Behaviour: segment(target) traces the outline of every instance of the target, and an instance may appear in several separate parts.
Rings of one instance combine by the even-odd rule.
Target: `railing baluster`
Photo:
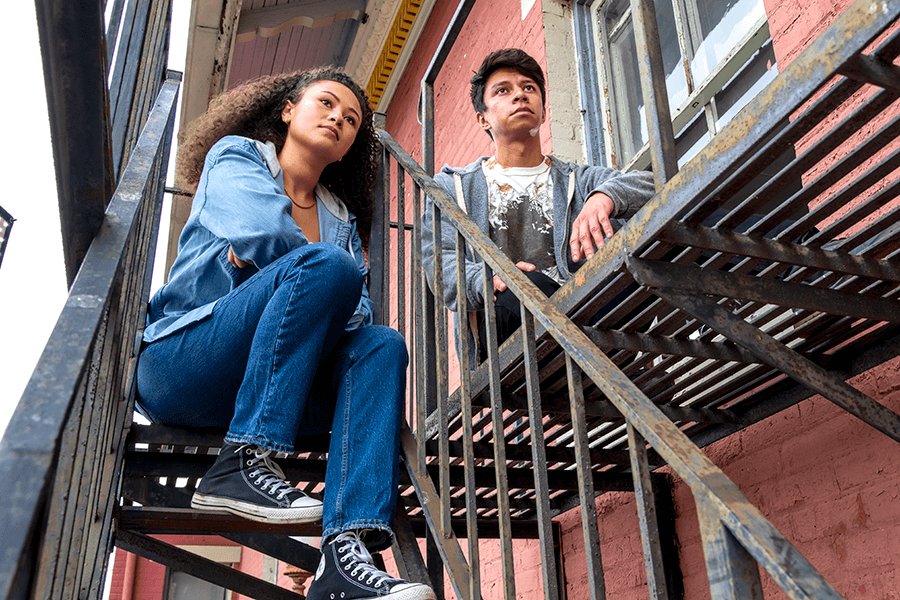
[[[589,591],[591,600],[602,600],[606,598],[605,589],[605,581],[603,572],[592,474],[584,400],[582,376],[581,369],[567,352],[566,359],[570,406],[571,410],[581,511],[582,527],[585,545]]]
[[[439,415],[439,493],[441,502],[440,529],[445,538],[451,529],[450,516],[449,447],[449,416],[447,342],[446,326],[447,318],[443,294],[439,292],[435,296],[435,310],[434,315],[437,388],[437,395]],[[435,290],[443,290],[443,265],[441,249],[441,210],[435,210],[433,214],[433,246],[436,250],[434,254]]]
[[[406,272],[405,252],[406,240],[405,217],[405,172],[399,163],[397,169],[397,282],[396,286],[397,300],[397,313],[398,323],[397,330],[407,339],[406,314]]]
[[[457,346],[459,350],[460,376],[459,393],[461,400],[461,408],[463,451],[465,478],[465,495],[468,549],[469,554],[471,598],[463,600],[477,600],[481,598],[480,587],[480,557],[477,519],[478,515],[474,460],[474,434],[472,420],[472,402],[470,391],[469,349],[468,345],[469,333],[469,317],[465,272],[465,242],[461,234],[457,233],[456,244],[457,310],[459,326],[457,330]]]
[[[669,596],[667,590],[654,495],[648,461],[646,443],[642,436],[636,431],[631,423],[627,423],[627,432],[630,450],[631,466],[646,570],[650,600],[666,600]]]
[[[509,489],[507,477],[507,466],[505,444],[504,418],[501,394],[495,309],[494,300],[493,273],[490,267],[485,263],[483,274],[484,313],[486,336],[487,357],[489,368],[494,464],[496,480],[497,517],[499,521],[503,590],[505,600],[513,600],[515,596],[515,580],[512,541],[511,522],[509,510]]]
[[[391,221],[390,217],[391,199],[391,176],[389,155],[387,149],[383,149],[384,178],[382,182],[383,188],[383,202],[381,208],[383,212],[383,218],[381,235],[382,237],[384,262],[382,266],[382,324],[390,327],[390,292],[391,288],[390,275],[390,229]]]
[[[712,504],[712,498],[695,495],[695,499],[707,568],[711,597],[717,600],[763,600],[763,596],[758,565],[754,559],[721,521],[718,510]]]
[[[542,561],[541,560],[544,598],[550,600],[557,600],[558,592],[553,530],[550,515],[549,490],[546,455],[544,440],[543,413],[541,407],[541,401],[536,350],[534,321],[533,315],[521,304],[525,373],[531,435],[531,442],[535,487],[536,517],[538,524]]]
[[[417,461],[421,470],[425,470],[426,462],[425,437],[425,423],[427,418],[426,403],[426,357],[427,347],[425,324],[426,320],[424,306],[424,297],[427,292],[427,287],[423,281],[422,260],[422,234],[419,220],[421,213],[421,189],[417,183],[414,185],[413,210],[415,215],[413,233],[413,270],[415,313],[415,347],[416,405],[415,421],[417,444]]]

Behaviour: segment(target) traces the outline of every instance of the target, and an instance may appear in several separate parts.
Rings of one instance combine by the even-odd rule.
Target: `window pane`
[[[720,130],[741,109],[767,85],[777,76],[776,60],[773,49],[773,45],[770,40],[759,50],[715,97],[719,116],[717,126]]]
[[[225,596],[226,590],[223,588],[181,572],[173,571],[169,573],[169,586],[166,600],[224,600]]]
[[[691,64],[691,71],[695,82],[701,82],[731,50],[765,13],[762,0],[696,0],[696,20],[699,21],[700,35],[693,35],[692,38],[701,40]],[[695,22],[694,18],[688,21]]]
[[[604,6],[606,29],[610,36],[609,43],[610,60],[612,73],[613,100],[615,109],[613,117],[619,143],[617,163],[621,165],[627,163],[648,139],[640,80],[633,22],[629,8],[629,0],[613,0]],[[680,105],[688,96],[687,83],[675,25],[674,10],[670,0],[655,0],[655,4],[669,104],[672,110]]]
[[[643,104],[638,65],[637,65],[634,33],[629,23],[612,41],[610,46],[616,109],[614,117],[614,125],[618,131],[619,141],[619,156],[621,164],[625,163],[641,148],[648,137]]]

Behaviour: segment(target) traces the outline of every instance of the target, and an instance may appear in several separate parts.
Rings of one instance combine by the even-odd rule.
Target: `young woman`
[[[397,580],[373,566],[370,553],[390,546],[397,493],[399,430],[402,417],[407,353],[402,337],[392,329],[373,325],[363,249],[368,237],[379,148],[366,95],[347,75],[333,68],[257,79],[222,97],[183,133],[178,168],[196,188],[191,213],[183,230],[169,280],[151,299],[137,374],[138,409],[154,422],[178,426],[227,429],[226,440],[213,466],[202,479],[191,503],[196,509],[228,511],[261,522],[304,523],[323,520],[323,558],[307,598],[391,598],[409,600],[434,598],[429,587]],[[331,431],[323,504],[287,483],[272,454],[292,451],[296,435]]]

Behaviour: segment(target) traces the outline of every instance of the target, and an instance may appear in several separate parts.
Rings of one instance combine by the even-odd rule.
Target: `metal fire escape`
[[[841,597],[700,449],[818,393],[894,440],[900,442],[900,417],[844,381],[900,354],[899,180],[879,185],[899,164],[899,5],[878,0],[857,0],[693,159],[677,169],[652,2],[633,0],[658,194],[549,303],[432,180],[432,84],[450,46],[440,49],[423,84],[424,169],[384,132],[383,210],[374,223],[371,290],[383,320],[406,335],[412,355],[395,557],[402,575],[442,588],[444,571],[459,599],[481,598],[479,539],[499,539],[503,598],[516,597],[515,540],[539,540],[544,598],[561,598],[554,517],[574,508],[580,511],[590,598],[606,598],[595,498],[608,490],[636,493],[649,592],[653,599],[678,599],[680,581],[665,477],[653,471],[665,464],[691,487],[697,508],[713,599],[762,599],[759,566],[793,599]],[[178,76],[162,70],[169,5],[159,0],[126,20],[135,39],[107,90],[106,62],[95,59],[105,40],[100,12],[38,2],[67,248],[72,294],[0,446],[0,470],[11,488],[0,505],[0,592],[3,598],[97,598],[112,544],[256,598],[299,596],[180,550],[153,537],[157,533],[217,533],[311,571],[318,552],[288,536],[317,534],[314,528],[268,526],[186,508],[190,490],[212,462],[222,436],[131,424],[135,348],[148,288]],[[484,286],[498,273],[523,303],[523,327],[500,347],[489,335],[487,361],[449,390],[447,311],[423,281],[420,252],[422,195],[427,193],[457,232],[457,257],[468,248],[486,261]],[[288,478],[316,491],[324,475],[324,440],[310,437],[285,468]],[[756,188],[755,175],[815,129],[821,133],[776,175]],[[756,217],[765,200],[808,171],[817,173],[775,210]],[[451,45],[472,4],[463,1],[445,40]],[[625,296],[594,325],[587,321],[620,294]],[[816,200],[804,218],[787,218]],[[416,539],[429,540],[423,561]],[[466,318],[455,337],[466,338]]]

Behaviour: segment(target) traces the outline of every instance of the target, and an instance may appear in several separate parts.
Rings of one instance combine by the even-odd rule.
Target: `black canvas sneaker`
[[[398,579],[372,565],[372,558],[356,531],[349,531],[341,534],[323,548],[323,554],[316,573],[307,595],[307,600],[352,600],[375,599],[398,600],[435,600],[435,595],[430,587],[422,584],[408,582]]]
[[[271,459],[272,450],[248,444],[236,445],[225,441],[214,464],[204,476],[192,498],[191,507],[204,510],[223,510],[255,521],[267,523],[301,524],[321,521],[323,509],[322,502],[309,496],[287,483],[283,471]]]

